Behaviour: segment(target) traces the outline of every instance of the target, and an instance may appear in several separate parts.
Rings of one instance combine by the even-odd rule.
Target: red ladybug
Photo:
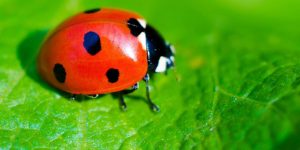
[[[38,58],[38,70],[42,77],[50,84],[59,89],[72,94],[94,95],[119,92],[122,108],[127,108],[122,95],[130,93],[137,89],[139,81],[144,80],[146,84],[147,98],[153,110],[158,111],[159,109],[151,100],[149,94],[149,73],[156,72],[164,72],[169,68],[174,66],[174,50],[171,45],[167,43],[155,29],[146,23],[142,17],[134,13],[126,11],[114,9],[92,9],[76,15],[67,20],[57,27],[48,37],[42,45]]]

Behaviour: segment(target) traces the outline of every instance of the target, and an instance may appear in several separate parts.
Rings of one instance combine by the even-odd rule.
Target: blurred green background
[[[300,42],[300,16],[299,11],[300,1],[260,0],[222,0],[200,1],[193,0],[177,1],[149,0],[145,1],[135,0],[128,1],[114,0],[109,1],[99,0],[63,0],[59,1],[45,0],[0,0],[0,149],[56,149],[60,148],[75,149],[232,149],[281,149],[300,148],[299,140],[300,132]],[[40,45],[48,32],[69,16],[87,9],[96,7],[111,7],[131,10],[143,15],[148,21],[162,33],[167,40],[174,44],[177,50],[176,57],[177,70],[180,81],[176,82],[175,77],[171,71],[167,76],[160,74],[155,76],[151,82],[152,86],[152,98],[161,108],[161,113],[152,113],[144,99],[145,95],[144,83],[139,90],[125,98],[129,107],[127,112],[120,111],[117,99],[110,95],[106,95],[98,99],[78,102],[70,100],[41,80],[35,69],[35,59]]]

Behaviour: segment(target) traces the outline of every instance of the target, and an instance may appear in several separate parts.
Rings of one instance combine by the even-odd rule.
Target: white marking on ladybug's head
[[[143,19],[137,19],[138,21],[145,30],[147,24],[145,20]]]
[[[166,42],[166,44],[170,49],[173,54],[177,53],[176,52],[175,47],[171,44],[168,42]]]
[[[145,32],[141,32],[139,36],[138,35],[138,39],[141,44],[143,49],[146,51],[146,36]]]
[[[165,72],[167,69],[167,61],[169,61],[169,59],[165,57],[161,56],[158,62],[158,64],[155,70],[155,72]]]
[[[175,47],[172,45],[170,45],[170,48],[173,54],[177,53],[176,52]]]
[[[174,56],[171,56],[170,59],[173,63],[175,60]]]

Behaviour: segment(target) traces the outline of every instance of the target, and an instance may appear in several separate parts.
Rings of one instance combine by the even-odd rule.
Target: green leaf
[[[299,148],[300,122],[300,46],[299,42],[300,28],[300,17],[298,9],[300,2],[272,0],[258,1],[240,1],[236,0],[204,2],[194,0],[180,1],[161,1],[157,0],[145,1],[123,1],[117,0],[110,2],[87,0],[61,1],[3,0],[0,3],[0,110],[0,148],[5,149],[141,149],[280,149]],[[170,41],[174,44],[177,50],[176,57],[177,74],[170,71],[167,76],[160,74],[156,75],[151,81],[152,88],[151,95],[153,101],[161,107],[161,113],[153,113],[149,108],[145,99],[145,87],[143,83],[138,91],[125,97],[129,110],[123,113],[119,108],[118,99],[110,95],[106,95],[94,100],[72,101],[63,93],[45,83],[36,72],[36,56],[42,43],[48,32],[69,16],[81,11],[96,7],[113,7],[127,9],[140,13]],[[176,82],[176,75],[181,79]]]

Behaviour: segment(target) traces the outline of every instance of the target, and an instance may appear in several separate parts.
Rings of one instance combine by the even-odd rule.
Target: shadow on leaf
[[[26,74],[28,76],[36,82],[40,84],[43,88],[57,92],[61,95],[65,97],[66,94],[64,94],[49,85],[42,79],[38,73],[37,68],[37,58],[39,51],[41,45],[47,34],[48,30],[38,30],[30,33],[22,40],[18,47],[17,54],[18,60],[19,58],[20,63]]]

